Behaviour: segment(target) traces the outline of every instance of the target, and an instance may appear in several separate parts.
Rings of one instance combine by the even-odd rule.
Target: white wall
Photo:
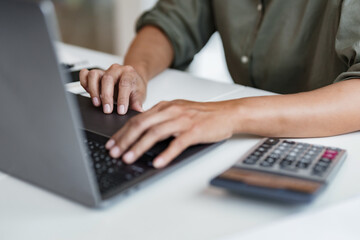
[[[115,54],[123,56],[124,55],[132,40],[135,35],[135,23],[137,19],[143,11],[147,10],[154,6],[157,0],[114,0],[114,45]]]

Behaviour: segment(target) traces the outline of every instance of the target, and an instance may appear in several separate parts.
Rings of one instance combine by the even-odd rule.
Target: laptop
[[[198,145],[188,148],[167,167],[163,169],[155,169],[152,165],[152,161],[157,154],[168,146],[170,139],[159,142],[135,163],[131,165],[126,165],[119,159],[112,159],[103,146],[109,138],[132,117],[139,113],[131,110],[124,117],[115,113],[108,115],[103,114],[100,109],[92,106],[91,102],[88,98],[67,92],[64,85],[68,80],[67,72],[58,61],[53,42],[57,39],[57,29],[53,5],[47,1],[1,0],[0,5],[0,141],[1,156],[0,161],[0,171],[67,198],[90,207],[102,207],[117,202],[118,198],[124,197],[194,159],[218,144]]]

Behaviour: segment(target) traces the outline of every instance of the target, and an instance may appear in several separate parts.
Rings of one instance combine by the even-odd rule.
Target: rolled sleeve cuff
[[[162,17],[161,15],[153,16],[150,12],[146,12],[139,18],[136,24],[136,33],[145,26],[150,25],[154,26],[158,28],[166,35],[170,42],[173,48],[174,52],[174,59],[170,67],[178,69],[183,70],[189,65],[192,59],[184,59],[184,55],[181,51],[182,47],[179,41],[181,38],[180,32],[176,31],[176,26],[173,26],[171,22],[167,19]]]
[[[355,79],[360,79],[360,63],[356,64],[355,64],[350,67],[347,72],[344,72],[339,75],[335,80],[334,83],[346,80]]]

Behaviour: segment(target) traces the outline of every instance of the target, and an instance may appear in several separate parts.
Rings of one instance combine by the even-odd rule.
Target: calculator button
[[[332,149],[327,148],[323,154],[322,157],[327,158],[332,160],[333,159],[338,155],[338,152]]]
[[[270,138],[266,140],[265,143],[266,144],[270,145],[274,145],[278,143],[279,141],[279,139]]]
[[[289,149],[284,147],[277,147],[274,151],[274,153],[282,155],[287,152],[288,152]]]
[[[273,151],[275,152],[273,153],[281,155],[283,152],[277,149]]]
[[[326,149],[326,153],[337,155],[338,153],[339,152],[331,149]]]
[[[268,156],[260,165],[260,166],[265,167],[269,167],[273,166],[273,164],[279,159],[277,158],[273,158],[275,157]]]
[[[306,154],[301,158],[306,159],[311,161],[313,158],[313,156]]]
[[[310,150],[315,151],[322,151],[324,148],[325,147],[317,146],[313,145]]]
[[[281,155],[276,153],[272,153],[268,156],[275,159],[279,159],[281,156]]]
[[[284,146],[280,146],[278,149],[278,150],[283,151],[285,151],[287,148]]]
[[[312,160],[307,158],[303,158],[299,160],[299,162],[307,164],[309,164]]]
[[[256,151],[252,154],[255,156],[261,156],[263,154],[261,152],[257,151]]]
[[[262,147],[266,149],[268,149],[272,147],[273,146],[271,146],[268,144],[265,143],[260,146],[261,147]]]
[[[252,155],[248,156],[243,162],[245,164],[251,165],[256,163],[259,159],[259,157]]]
[[[283,143],[284,144],[293,145],[296,143],[293,141],[285,140]]]
[[[324,154],[323,153],[322,158],[326,158],[330,160],[333,160],[336,156],[329,154]]]
[[[305,169],[310,165],[308,163],[300,162],[299,161],[296,165],[296,167],[301,169]]]
[[[321,176],[328,168],[329,164],[325,165],[324,165],[325,163],[324,162],[322,163],[318,162],[313,169],[313,174]]]
[[[270,163],[274,163],[277,159],[271,157],[267,157],[265,160],[265,161]]]
[[[320,161],[315,165],[327,168],[328,167],[330,163],[321,161]]]
[[[299,143],[295,146],[298,147],[302,146],[301,147],[301,148],[306,149],[308,149],[310,146],[310,144],[304,143]]]
[[[330,159],[334,159],[336,157],[334,155],[328,154],[324,154],[322,157]]]
[[[331,160],[327,158],[322,158],[318,161],[329,163],[331,163]]]
[[[243,163],[248,165],[252,165],[256,163],[257,162],[249,159],[245,159],[243,162]]]
[[[260,166],[265,167],[270,167],[274,164],[272,164],[266,161],[262,161],[264,162],[261,162]]]
[[[262,152],[266,152],[268,150],[266,148],[260,147],[257,149],[257,151]]]
[[[290,156],[296,157],[298,155],[294,152],[290,152],[289,155]]]
[[[326,167],[318,165],[317,164],[314,168],[314,171],[320,172],[324,172],[326,169]]]
[[[297,153],[299,157],[301,155],[305,152],[305,149],[298,149],[296,148],[292,150],[292,151]]]
[[[287,159],[282,160],[280,164],[282,167],[286,167],[291,165],[294,161],[292,161],[286,158]]]
[[[290,155],[286,156],[284,160],[291,161],[292,162],[296,160],[296,156],[293,156]]]

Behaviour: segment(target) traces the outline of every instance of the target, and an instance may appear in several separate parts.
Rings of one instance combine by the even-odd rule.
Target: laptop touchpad
[[[111,114],[104,114],[101,107],[97,107],[93,106],[90,98],[79,95],[75,95],[78,103],[84,129],[107,137],[111,137],[115,133],[132,117],[138,114],[138,112],[129,109],[128,113],[125,115],[120,115],[115,111]]]

